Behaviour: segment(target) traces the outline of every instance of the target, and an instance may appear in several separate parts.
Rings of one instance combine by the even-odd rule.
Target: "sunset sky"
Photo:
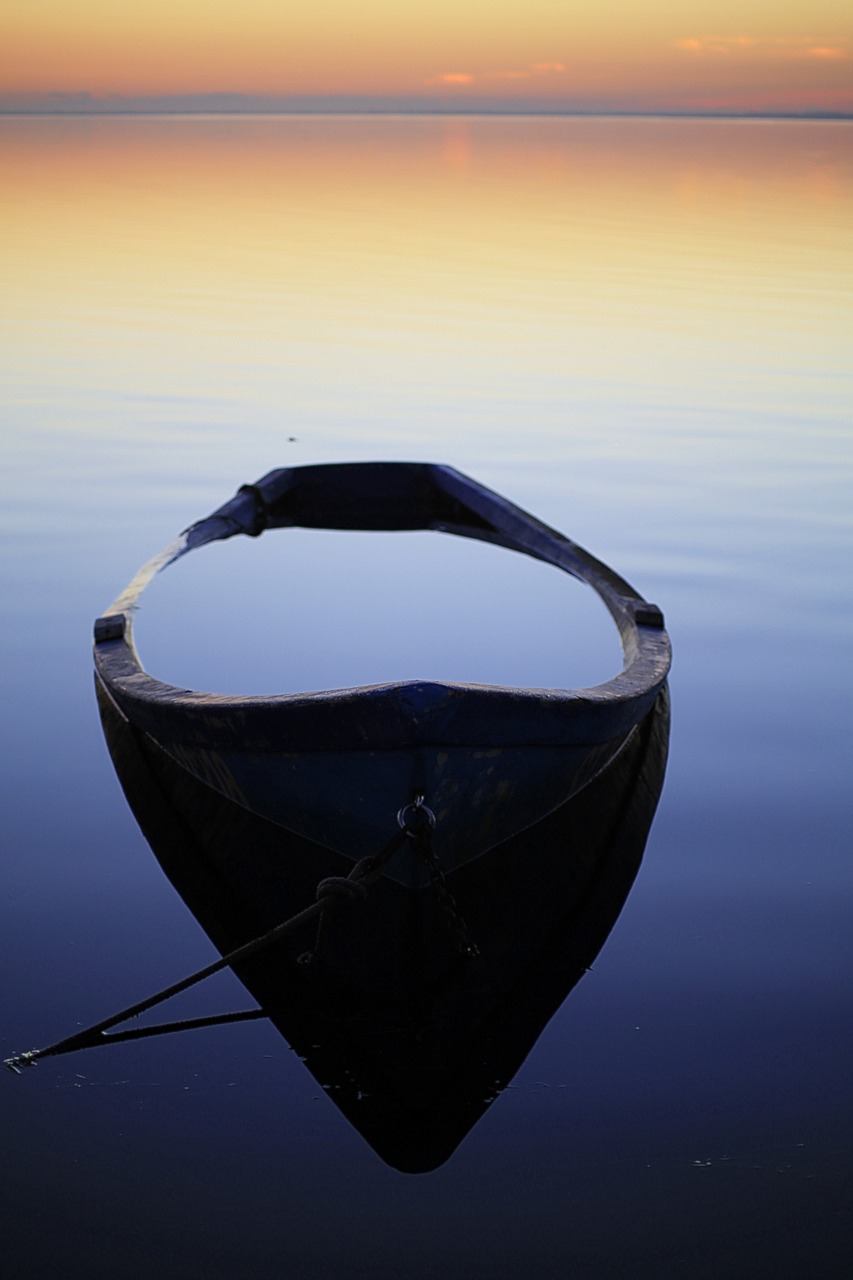
[[[227,94],[324,99],[351,98],[471,106],[552,107],[578,110],[853,111],[853,6],[849,0],[813,0],[781,5],[775,0],[520,0],[253,0],[29,0],[1,0],[0,91],[6,106],[50,94],[87,94],[99,99]]]

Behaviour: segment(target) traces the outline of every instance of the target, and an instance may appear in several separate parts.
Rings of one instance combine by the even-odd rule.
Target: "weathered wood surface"
[[[131,724],[150,734],[183,765],[253,810],[278,821],[325,778],[333,761],[349,812],[345,826],[334,832],[303,817],[303,832],[354,856],[371,845],[390,814],[420,791],[443,812],[438,844],[453,867],[537,820],[592,779],[651,708],[666,679],[672,655],[661,612],[608,567],[562,535],[498,495],[448,467],[417,463],[354,463],[276,470],[249,486],[151,560],[95,625],[95,666],[100,677]],[[296,526],[343,529],[429,529],[491,542],[546,562],[589,584],[605,603],[620,633],[625,665],[612,679],[591,689],[528,689],[414,680],[307,694],[237,697],[177,688],[152,678],[142,667],[133,645],[132,616],[139,596],[151,577],[183,554],[212,540]],[[364,825],[353,823],[353,797]],[[486,793],[503,799],[486,806]]]

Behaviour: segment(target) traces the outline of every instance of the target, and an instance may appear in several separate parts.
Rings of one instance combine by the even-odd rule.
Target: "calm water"
[[[3,1144],[0,1232],[5,1260],[30,1276],[353,1276],[717,1277],[846,1276],[851,1232],[851,640],[853,124],[525,119],[4,119],[2,123],[2,520],[3,841],[0,898],[3,1057],[63,1035],[210,961],[213,949],[155,863],[122,797],[101,738],[91,685],[90,624],[143,562],[182,528],[273,467],[329,460],[401,458],[447,462],[490,485],[589,547],[665,609],[674,645],[672,746],[666,784],[638,881],[597,963],[543,1033],[518,1075],[444,1167],[423,1177],[397,1174],[374,1155],[266,1022],[48,1060],[24,1076],[0,1078]],[[417,536],[361,542],[320,534],[220,545],[188,558],[152,586],[137,631],[148,669],[175,682],[220,689],[321,688],[398,674],[572,685],[606,678],[618,663],[607,620],[581,590],[500,552]],[[182,999],[187,1016],[247,1003],[230,975]],[[207,640],[199,657],[187,643],[191,626]]]

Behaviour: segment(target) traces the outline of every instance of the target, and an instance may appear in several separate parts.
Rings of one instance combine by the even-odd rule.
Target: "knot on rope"
[[[319,902],[327,898],[335,898],[342,901],[359,902],[363,901],[367,895],[367,889],[363,884],[345,877],[334,876],[323,879],[317,886],[315,899]]]
[[[3,1065],[5,1068],[15,1074],[20,1075],[25,1067],[33,1067],[37,1065],[36,1058],[38,1054],[38,1050],[32,1050],[4,1060]]]

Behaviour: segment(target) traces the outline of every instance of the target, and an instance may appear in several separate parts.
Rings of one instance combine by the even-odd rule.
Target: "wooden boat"
[[[446,875],[542,819],[583,789],[609,763],[653,706],[670,667],[670,646],[660,610],[589,553],[508,501],[447,466],[404,463],[354,463],[274,470],[186,531],[142,569],[95,625],[94,656],[97,676],[131,726],[151,736],[176,764],[245,810],[355,862],[385,843],[399,811],[417,800],[434,814],[433,851]],[[429,529],[490,542],[544,561],[589,584],[606,605],[621,635],[625,667],[610,680],[591,689],[528,689],[414,680],[350,689],[257,697],[233,697],[175,688],[145,672],[132,642],[132,618],[141,593],[152,577],[184,554],[211,541],[294,526],[368,530]],[[404,884],[427,884],[428,870],[404,848],[385,866],[385,875]]]
[[[638,870],[663,782],[668,744],[669,704],[666,688],[615,756],[586,788],[539,821],[447,875],[447,885],[479,953],[462,956],[441,902],[433,890],[383,877],[371,885],[365,901],[336,909],[326,931],[322,962],[306,966],[303,952],[316,944],[313,924],[232,965],[239,978],[345,1117],[386,1163],[408,1172],[425,1172],[445,1162],[518,1071],[550,1018],[593,963],[622,909]],[[319,879],[347,873],[348,859],[251,812],[181,766],[148,734],[133,728],[100,679],[96,681],[105,737],[125,795],[159,863],[219,952],[226,955],[286,920],[312,899]]]

